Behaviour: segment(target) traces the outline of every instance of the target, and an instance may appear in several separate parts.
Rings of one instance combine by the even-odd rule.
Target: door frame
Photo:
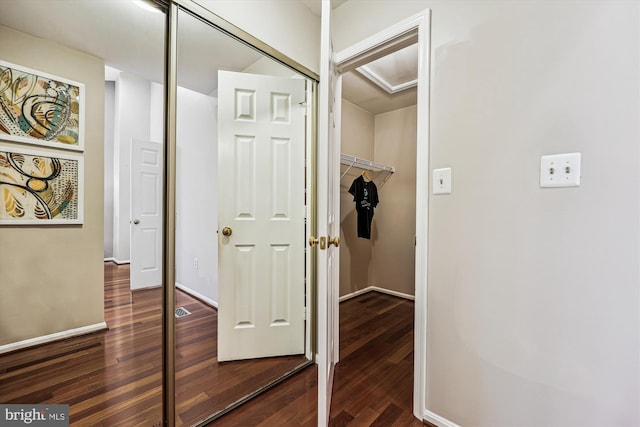
[[[418,42],[417,131],[416,180],[416,231],[415,270],[414,359],[413,415],[423,421],[426,415],[427,318],[428,261],[429,179],[430,160],[429,156],[430,102],[430,88],[429,83],[431,42],[430,44],[431,9],[426,9],[341,51],[336,53],[336,62],[339,73],[344,73],[411,44]],[[339,312],[336,310],[334,322],[338,323]]]

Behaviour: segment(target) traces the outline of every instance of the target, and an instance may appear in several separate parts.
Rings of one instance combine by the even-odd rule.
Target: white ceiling
[[[106,65],[159,82],[163,81],[164,14],[145,11],[137,6],[130,0],[0,0],[0,24],[41,38],[50,40],[104,59]],[[185,16],[179,27],[182,40],[189,40],[179,45],[179,85],[204,93],[211,93],[217,86],[216,69],[243,70],[262,57],[258,52],[212,29],[204,23]],[[374,114],[416,104],[415,88],[391,95],[357,73],[351,72],[344,76],[343,96],[350,102]],[[407,60],[401,59],[386,68],[392,71],[396,76],[405,72]],[[321,0],[302,0],[319,17]],[[348,0],[332,0],[334,8]],[[220,55],[219,52],[233,52],[233,55]],[[377,73],[385,73],[376,68]]]

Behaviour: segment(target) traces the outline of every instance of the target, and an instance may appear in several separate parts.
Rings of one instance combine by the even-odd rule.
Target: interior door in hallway
[[[219,71],[218,143],[219,147],[219,218],[218,231],[219,253],[219,286],[218,361],[224,361],[304,353],[305,323],[304,243],[305,237],[305,80],[224,71]]]
[[[339,256],[338,237],[340,233],[340,210],[339,189],[340,147],[339,130],[341,90],[340,77],[337,72],[331,37],[331,8],[330,1],[324,0],[322,4],[321,31],[321,62],[319,94],[317,171],[317,212],[318,224],[317,231],[321,243],[316,248],[317,276],[317,304],[318,390],[318,426],[323,427],[328,426],[335,366],[338,361],[338,322]]]
[[[162,282],[162,163],[163,156],[162,144],[157,142],[133,139],[131,151],[131,282],[131,289],[139,289],[160,286]]]

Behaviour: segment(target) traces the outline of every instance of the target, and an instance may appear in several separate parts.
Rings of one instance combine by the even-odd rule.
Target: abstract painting
[[[35,150],[16,149],[0,145],[0,225],[46,224],[83,224],[83,157],[69,153],[41,153]]]
[[[0,139],[82,151],[84,147],[83,135],[84,125],[84,85],[38,71],[0,61]]]

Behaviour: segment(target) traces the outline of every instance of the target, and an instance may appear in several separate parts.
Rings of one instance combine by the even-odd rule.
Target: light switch
[[[540,166],[540,187],[573,187],[580,186],[581,170],[581,153],[570,153],[554,155],[542,156]]]
[[[452,177],[451,168],[442,168],[440,169],[434,169],[432,177],[433,187],[433,194],[450,194],[452,191]]]

